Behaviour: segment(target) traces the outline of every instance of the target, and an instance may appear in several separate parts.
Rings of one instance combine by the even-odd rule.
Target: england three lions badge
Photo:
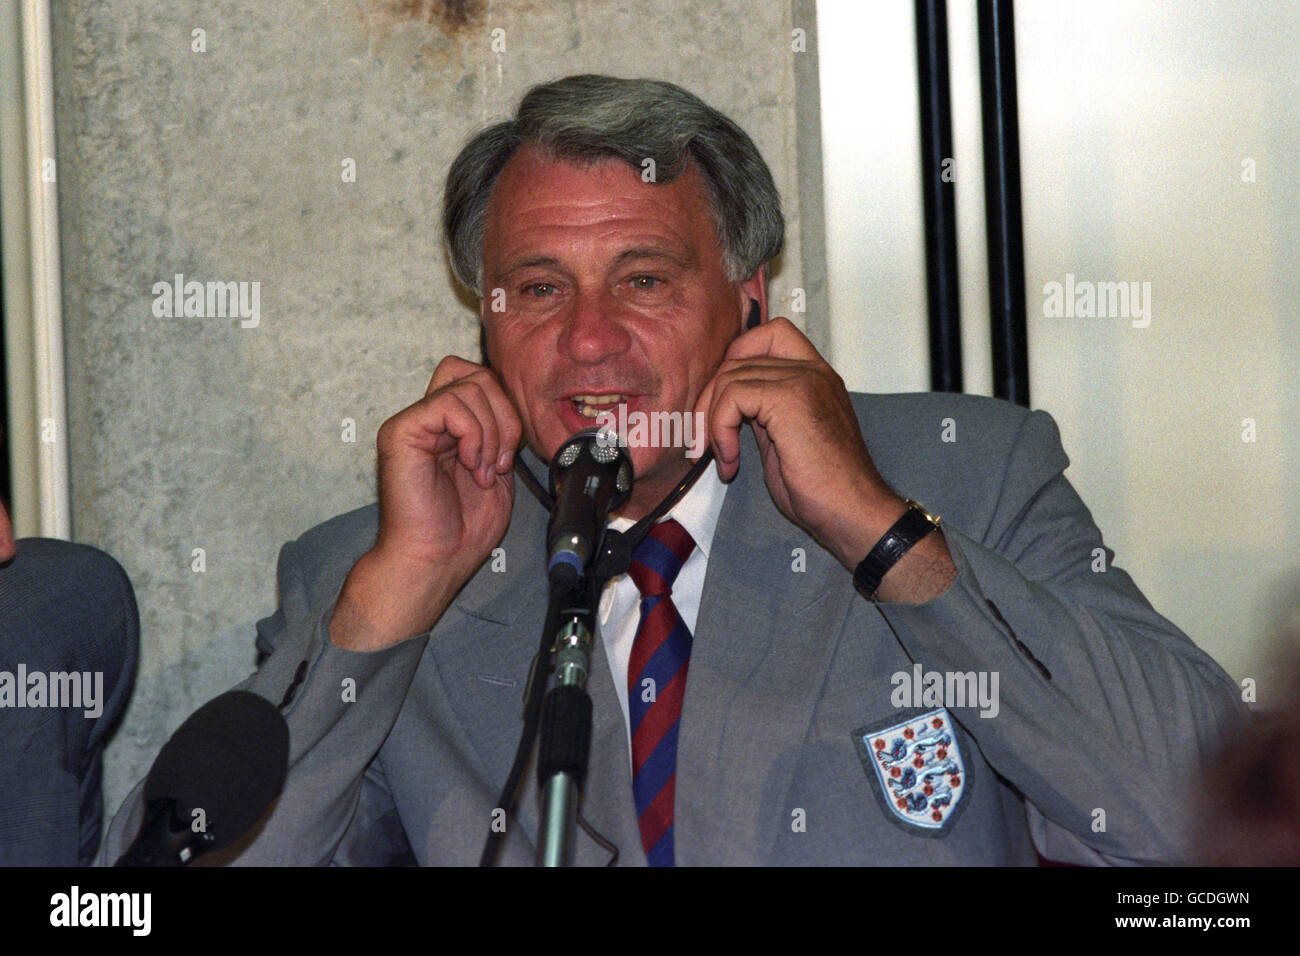
[[[854,732],[855,744],[864,764],[870,763],[887,806],[900,821],[930,831],[942,830],[958,809],[968,785],[966,768],[960,752],[953,722],[945,709],[941,708],[879,730],[860,729]]]

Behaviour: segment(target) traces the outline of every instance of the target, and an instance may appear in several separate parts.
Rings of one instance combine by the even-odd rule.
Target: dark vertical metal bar
[[[963,391],[955,204],[955,167],[953,163],[951,109],[946,14],[946,0],[915,0],[915,10],[922,166],[921,175],[925,223],[925,247],[929,320],[931,390],[957,393]]]
[[[1014,14],[1012,0],[977,0],[983,141],[994,395],[1029,407],[1029,392],[1023,239],[1014,38]]]

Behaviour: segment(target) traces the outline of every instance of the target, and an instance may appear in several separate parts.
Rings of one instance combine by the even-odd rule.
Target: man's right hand
[[[492,370],[450,355],[439,363],[424,398],[385,421],[378,433],[379,529],[376,545],[358,560],[345,582],[328,628],[333,645],[355,651],[379,650],[431,629],[464,583],[474,574],[505,535],[514,501],[513,460],[523,432],[519,415]]]

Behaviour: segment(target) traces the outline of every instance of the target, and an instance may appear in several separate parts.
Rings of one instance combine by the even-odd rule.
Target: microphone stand
[[[572,865],[577,812],[589,757],[593,707],[586,686],[596,627],[595,609],[608,581],[630,568],[633,549],[711,463],[713,456],[709,449],[662,502],[624,533],[606,528],[586,574],[579,581],[570,565],[557,565],[551,575],[551,593],[546,632],[554,634],[550,655],[556,683],[543,702],[539,743],[538,778],[541,789],[541,812],[537,865],[554,867]]]
[[[586,575],[578,580],[571,566],[559,565],[552,571],[548,629],[554,634],[550,660],[555,679],[542,704],[537,770],[542,799],[536,865],[549,867],[570,866],[573,861],[577,815],[589,757],[592,726],[592,702],[586,688],[597,630],[595,609],[608,581],[630,567],[631,553],[628,536],[607,528]]]
[[[601,592],[590,574],[575,585],[552,580],[551,599],[555,625],[550,658],[555,684],[547,693],[542,704],[538,757],[538,778],[541,789],[541,811],[537,865],[552,867],[572,865],[577,814],[588,762],[592,727],[592,704],[587,688],[595,630],[595,605]]]
[[[579,578],[570,565],[558,565],[551,578],[548,607],[540,644],[524,692],[524,727],[511,769],[497,803],[512,814],[534,739],[539,743],[538,779],[541,789],[541,820],[536,863],[541,866],[566,866],[572,864],[576,823],[589,756],[592,724],[592,703],[586,688],[596,627],[595,609],[608,581],[630,568],[632,552],[659,519],[683,496],[713,460],[712,449],[708,449],[663,501],[624,533],[606,528],[586,574]],[[516,454],[515,472],[533,495],[546,510],[554,509],[554,500]],[[492,866],[505,832],[494,828],[487,834],[479,866]],[[557,684],[542,698],[541,660],[548,653]]]

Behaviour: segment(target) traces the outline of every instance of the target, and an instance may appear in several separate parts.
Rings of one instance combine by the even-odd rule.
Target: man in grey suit
[[[474,863],[490,829],[504,829],[501,862],[531,864],[538,839],[537,781],[531,769],[515,815],[496,806],[520,730],[520,699],[545,607],[545,509],[513,481],[516,454],[540,469],[571,434],[607,415],[696,415],[718,460],[669,511],[670,568],[644,552],[667,586],[654,590],[633,572],[611,583],[599,612],[605,654],[593,657],[594,732],[576,862],[638,864],[1033,864],[1038,856],[1080,863],[1170,863],[1183,857],[1183,780],[1242,712],[1231,679],[1148,604],[1113,558],[1063,472],[1068,463],[1049,415],[964,395],[853,395],[791,322],[767,316],[766,266],[782,247],[783,219],[769,171],[744,131],[682,89],[663,83],[572,76],[529,92],[515,119],[489,128],[466,145],[449,174],[443,220],[455,274],[479,294],[489,368],[451,355],[440,363],[425,396],[379,430],[380,502],[316,527],[280,554],[281,608],[259,626],[259,645],[271,655],[243,686],[282,706],[291,730],[290,776],[279,802],[233,856],[239,863]],[[684,448],[629,440],[637,482],[615,528],[648,514],[691,469]],[[659,603],[669,609],[663,647],[684,637],[671,679],[656,683],[646,641]],[[106,856],[118,854],[140,824],[138,789],[113,825]]]

